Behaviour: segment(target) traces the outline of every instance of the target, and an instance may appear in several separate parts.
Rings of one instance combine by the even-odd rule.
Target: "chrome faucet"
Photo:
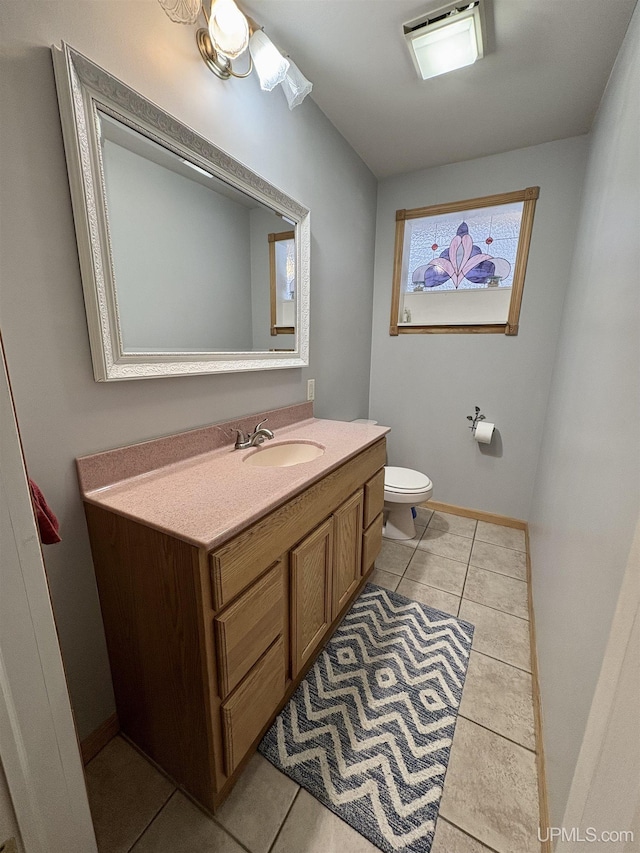
[[[243,449],[260,445],[265,439],[274,439],[274,433],[269,429],[262,426],[268,419],[266,418],[255,427],[253,434],[248,434],[236,428],[237,438],[235,444],[235,449]]]

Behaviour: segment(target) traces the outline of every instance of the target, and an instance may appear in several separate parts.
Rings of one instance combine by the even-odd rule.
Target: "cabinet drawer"
[[[285,604],[285,590],[282,560],[258,581],[228,608],[214,620],[219,669],[220,695],[224,698],[233,690],[269,646],[284,630]]]
[[[225,752],[225,767],[227,775],[231,775],[284,697],[285,689],[285,668],[284,643],[281,636],[253,668],[231,697],[221,707]]]
[[[362,563],[362,574],[365,574],[373,564],[381,549],[382,540],[383,516],[381,512],[374,521],[364,533],[363,538]]]
[[[364,490],[364,520],[363,525],[365,529],[369,527],[383,510],[384,498],[384,467],[365,483]]]

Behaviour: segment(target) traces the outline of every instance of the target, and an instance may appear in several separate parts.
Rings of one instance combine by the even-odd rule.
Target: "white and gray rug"
[[[474,626],[397,594],[368,583],[320,656],[258,747],[266,758],[384,852],[429,853],[470,652]]]

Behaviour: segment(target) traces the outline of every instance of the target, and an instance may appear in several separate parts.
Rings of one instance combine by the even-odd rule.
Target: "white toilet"
[[[385,466],[384,499],[384,506],[386,519],[383,530],[383,536],[388,539],[401,540],[413,539],[416,534],[412,508],[431,498],[433,491],[433,485],[431,481],[426,475],[412,469],[389,466]]]
[[[413,539],[416,534],[412,508],[430,499],[433,492],[433,485],[430,479],[425,475],[412,469],[389,466],[385,466],[384,497],[384,507],[385,523],[383,529],[383,537],[390,539],[401,540]],[[355,423],[377,424],[377,420],[363,419],[355,419]]]

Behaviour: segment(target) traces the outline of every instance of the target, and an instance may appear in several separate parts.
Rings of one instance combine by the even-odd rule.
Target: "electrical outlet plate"
[[[307,379],[307,401],[311,401],[315,400],[315,379]]]

